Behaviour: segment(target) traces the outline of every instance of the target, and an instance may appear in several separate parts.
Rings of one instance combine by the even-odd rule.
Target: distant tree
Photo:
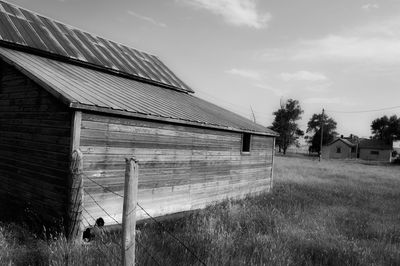
[[[313,114],[308,123],[307,132],[313,135],[307,140],[311,145],[310,149],[316,152],[320,152],[321,130],[321,122],[323,125],[323,146],[330,142],[335,138],[337,134],[336,130],[337,124],[335,120],[331,118],[326,114],[322,115],[323,114]]]
[[[384,141],[390,145],[393,140],[400,139],[400,118],[399,118],[395,115],[394,115],[389,118],[385,115],[372,121],[371,125],[371,129],[373,136],[374,139],[379,139]]]
[[[279,152],[283,151],[283,154],[286,154],[286,150],[290,145],[297,144],[298,138],[305,133],[300,129],[296,121],[300,119],[303,112],[299,103],[297,100],[289,99],[285,102],[281,104],[281,108],[274,112],[275,117],[271,127],[271,129],[279,133],[279,137],[276,138],[276,144],[279,148]]]

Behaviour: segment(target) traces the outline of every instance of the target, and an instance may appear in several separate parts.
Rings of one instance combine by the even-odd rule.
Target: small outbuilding
[[[356,140],[351,137],[347,138],[344,138],[343,136],[335,139],[326,145],[322,147],[322,157],[328,159],[353,159],[357,158],[357,145]]]
[[[193,90],[176,76],[158,57],[91,34],[0,0],[0,211],[11,203],[23,207],[27,206],[45,219],[67,219],[68,200],[72,189],[70,179],[70,164],[72,153],[79,149],[83,155],[83,176],[84,200],[82,206],[84,226],[94,223],[94,218],[103,217],[107,225],[121,223],[123,202],[124,182],[125,158],[135,156],[140,165],[138,201],[152,216],[159,216],[201,208],[208,204],[228,198],[241,198],[249,194],[256,194],[269,191],[272,185],[273,150],[276,133],[245,118],[195,96]],[[137,212],[138,219],[148,218],[139,208]]]
[[[386,162],[390,162],[392,158],[392,152],[393,150],[392,145],[388,144],[382,140],[368,139],[361,139],[359,143],[359,158],[365,160],[379,161]]]

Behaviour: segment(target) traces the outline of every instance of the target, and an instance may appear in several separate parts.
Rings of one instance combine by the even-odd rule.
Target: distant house
[[[351,136],[349,138],[345,138],[342,136],[339,138],[337,138],[322,148],[322,156],[323,158],[332,159],[353,159],[357,158],[357,139],[356,139]]]
[[[385,142],[381,140],[365,139],[361,139],[359,143],[359,148],[358,155],[359,153],[359,158],[365,160],[382,161],[386,161],[390,162],[392,158],[392,152],[393,150],[392,145],[388,144]]]

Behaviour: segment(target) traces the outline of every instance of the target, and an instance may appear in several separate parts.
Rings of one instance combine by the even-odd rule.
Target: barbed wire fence
[[[110,233],[101,225],[104,225],[104,219],[99,224],[100,217],[96,219],[95,215],[91,214],[82,202],[82,219],[81,224],[82,228],[95,231],[95,240],[101,245],[95,245],[97,252],[105,258],[108,264],[115,265],[116,261],[119,265],[123,264],[123,253],[122,236],[117,239],[110,239]],[[158,227],[178,243],[183,248],[192,255],[194,259],[201,265],[207,265],[193,250],[173,233],[169,230],[163,224],[150,214],[150,212],[137,202],[135,207],[127,215],[136,214],[137,207]],[[120,222],[104,207],[88,189],[83,186],[82,191],[86,202],[95,204],[104,215],[113,221],[116,225],[123,227],[123,224]],[[148,247],[147,247],[141,242],[140,237],[136,237],[135,242],[148,257],[154,265],[162,265],[163,258],[160,258],[153,254]],[[86,174],[81,170],[81,177],[85,182],[89,181],[96,186],[101,188],[103,191],[107,191],[120,198],[124,199],[124,195],[113,190],[107,186],[103,185]],[[90,233],[83,236],[86,237],[91,238]],[[119,250],[122,252],[117,252]]]

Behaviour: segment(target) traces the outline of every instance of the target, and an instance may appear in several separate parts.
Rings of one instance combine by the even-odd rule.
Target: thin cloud
[[[277,96],[281,97],[289,94],[290,92],[290,90],[288,89],[276,88],[268,85],[262,84],[255,84],[255,87],[267,90],[272,92],[273,93]]]
[[[232,75],[236,75],[241,77],[250,79],[257,80],[261,79],[261,77],[262,75],[257,71],[252,70],[240,69],[233,68],[233,69],[225,71],[225,73],[231,74]]]
[[[327,98],[319,97],[316,97],[312,98],[308,98],[304,100],[303,99],[303,103],[308,104],[332,104],[341,105],[352,106],[357,105],[357,103],[348,99],[340,97],[331,97]]]
[[[321,84],[319,84],[307,87],[304,89],[310,92],[317,93],[321,93],[328,92],[333,83],[331,82],[324,82]]]
[[[257,29],[267,28],[268,23],[271,19],[271,15],[267,13],[260,14],[257,9],[257,4],[256,0],[190,0],[178,0],[176,1],[181,2],[199,9],[207,10],[213,13],[222,17],[226,23],[236,26],[245,26]]]
[[[127,13],[132,16],[142,20],[150,23],[157,26],[166,28],[168,26],[164,23],[157,21],[156,20],[152,18],[147,16],[141,15],[130,10],[128,10]]]
[[[400,39],[394,38],[384,38],[360,36],[349,36],[331,35],[318,40],[310,41],[306,41],[301,44],[302,49],[292,56],[294,60],[331,60],[335,61],[340,60],[365,60],[383,62],[400,62]]]
[[[379,5],[375,3],[370,3],[363,5],[361,8],[366,11],[369,11],[373,9],[378,9],[379,7]]]
[[[400,64],[400,16],[393,18],[374,22],[338,33],[326,35],[318,39],[300,40],[289,46],[277,49],[268,49],[263,52],[263,57],[269,61],[276,60],[293,60],[298,61],[329,62],[347,63],[349,62],[385,64]]]
[[[279,75],[280,79],[281,79],[285,81],[312,81],[310,82],[319,81],[325,81],[328,79],[324,74],[316,72],[311,72],[302,70],[294,73],[282,73]]]

